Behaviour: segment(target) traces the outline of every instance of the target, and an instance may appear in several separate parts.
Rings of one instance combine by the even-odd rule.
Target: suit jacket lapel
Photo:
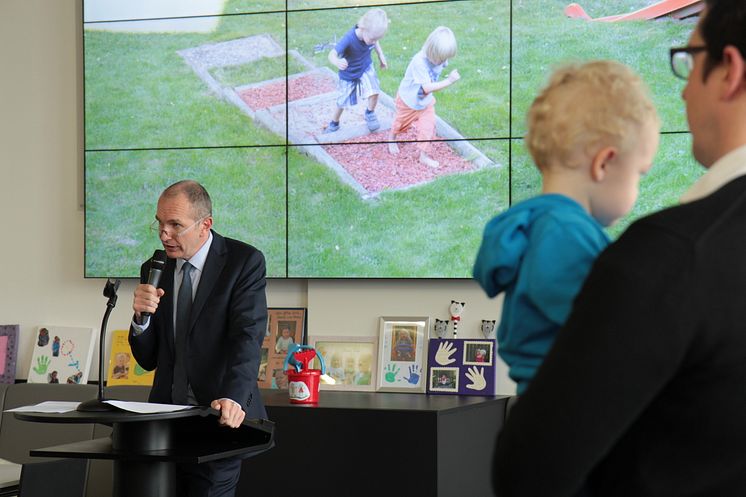
[[[225,264],[226,254],[226,250],[223,237],[213,231],[213,240],[208,253],[192,307],[190,315],[190,325],[189,332],[191,332],[198,316],[199,316],[219,277]]]

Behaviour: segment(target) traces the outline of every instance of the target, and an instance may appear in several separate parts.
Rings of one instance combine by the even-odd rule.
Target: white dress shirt
[[[719,159],[684,193],[680,199],[680,203],[686,203],[703,198],[709,195],[736,178],[746,174],[746,144],[731,151]]]

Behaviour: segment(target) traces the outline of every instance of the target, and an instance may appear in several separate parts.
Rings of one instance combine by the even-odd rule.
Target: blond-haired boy
[[[583,64],[569,65],[554,72],[547,85],[535,99],[528,113],[527,147],[542,176],[542,191],[540,195],[516,204],[487,223],[473,271],[473,276],[491,298],[505,291],[502,317],[497,334],[499,354],[509,367],[509,375],[517,384],[517,394],[523,393],[553,342],[556,333],[567,317],[574,299],[597,256],[610,242],[602,227],[610,225],[631,210],[638,195],[639,180],[651,167],[658,144],[659,119],[642,80],[624,64],[611,61],[594,61]]]
[[[368,100],[364,118],[371,133],[380,127],[375,111],[380,91],[380,84],[372,60],[371,51],[376,50],[382,70],[387,68],[387,62],[380,44],[388,29],[389,20],[385,11],[379,8],[369,10],[359,19],[358,23],[345,34],[328,54],[328,60],[339,69],[335,113],[323,133],[337,132],[340,127],[340,118],[345,108],[357,105],[358,95]]]
[[[399,154],[399,147],[394,141],[397,135],[404,132],[416,122],[418,146],[420,153],[419,159],[421,163],[434,168],[439,167],[439,163],[428,155],[431,145],[430,141],[435,137],[436,121],[434,92],[442,90],[460,79],[459,71],[453,69],[443,81],[438,81],[440,74],[457,52],[457,43],[454,33],[446,26],[440,26],[431,32],[420,51],[411,59],[398,90],[396,100],[396,112],[389,136],[389,151],[393,154]]]

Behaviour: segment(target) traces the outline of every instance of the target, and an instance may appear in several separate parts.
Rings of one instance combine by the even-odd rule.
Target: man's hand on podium
[[[219,424],[233,428],[239,427],[243,421],[245,416],[245,412],[240,405],[230,399],[222,399],[214,400],[211,404],[211,408],[220,411]]]

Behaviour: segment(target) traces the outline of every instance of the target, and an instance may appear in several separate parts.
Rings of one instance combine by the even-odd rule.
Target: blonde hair
[[[428,60],[436,65],[438,65],[455,56],[457,51],[457,43],[454,33],[447,27],[443,26],[439,26],[432,31],[423,45],[422,49]]]
[[[368,33],[372,35],[378,35],[382,36],[387,32],[389,21],[386,12],[378,7],[367,11],[359,20],[357,24],[358,28],[365,30]]]
[[[564,166],[577,167],[576,160],[579,152],[585,154],[594,153],[593,148],[615,144],[623,151],[635,142],[637,137],[632,130],[648,123],[659,125],[659,119],[647,88],[641,78],[625,65],[614,61],[600,60],[581,64],[571,64],[554,71],[548,83],[532,103],[527,116],[528,131],[525,138],[526,145],[537,167],[543,172],[551,163],[558,163]]]

